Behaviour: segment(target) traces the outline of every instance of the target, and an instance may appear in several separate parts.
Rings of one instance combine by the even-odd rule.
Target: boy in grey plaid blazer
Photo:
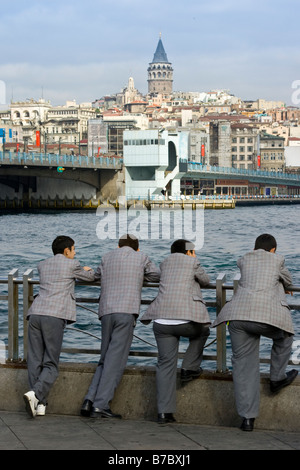
[[[75,280],[94,281],[94,271],[87,267],[81,267],[79,262],[74,259],[76,253],[73,239],[69,237],[59,236],[51,243],[54,256],[39,263],[38,270],[40,281],[39,293],[33,302],[28,312],[29,323],[28,328],[28,353],[27,362],[30,391],[24,394],[26,409],[31,417],[38,415],[44,415],[49,392],[58,375],[58,365],[65,325],[76,321],[76,307],[74,290]]]
[[[260,335],[273,339],[270,372],[270,386],[271,392],[277,392],[292,382],[298,374],[297,370],[286,371],[292,347],[294,330],[290,311],[285,298],[285,292],[292,283],[291,275],[285,266],[284,258],[275,253],[277,246],[275,238],[268,234],[262,234],[256,240],[254,250],[238,260],[237,264],[241,272],[241,276],[237,291],[229,302],[224,306],[213,325],[215,326],[228,321],[233,353],[232,360],[234,388],[238,414],[243,418],[241,428],[245,431],[253,431],[254,421],[259,412],[260,390],[259,352]]]
[[[181,376],[181,382],[184,383],[199,376],[201,372],[200,366],[202,359],[204,346],[210,331],[209,326],[211,322],[207,309],[203,300],[200,286],[207,286],[211,280],[196,258],[194,245],[186,240],[180,239],[174,242],[171,247],[171,253],[161,264],[161,277],[158,295],[141,318],[142,323],[148,323],[153,319],[153,328],[158,348],[158,360],[156,370],[158,423],[163,424],[176,421],[173,415],[176,409],[176,379],[179,341],[181,336],[189,339],[189,344],[182,363]]]
[[[133,337],[135,323],[140,310],[142,285],[144,281],[158,282],[160,277],[160,270],[152,263],[147,255],[139,251],[139,240],[132,235],[127,234],[119,239],[119,247],[103,256],[100,264],[95,273],[95,278],[101,280],[101,293],[99,305],[99,318],[101,322],[102,337],[101,350],[101,357],[90,386],[81,408],[81,415],[97,418],[121,418],[121,416],[111,412],[110,403],[113,398],[115,390],[121,380],[127,361]]]

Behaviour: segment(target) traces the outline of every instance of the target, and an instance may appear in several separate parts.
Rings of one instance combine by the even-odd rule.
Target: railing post
[[[27,360],[27,354],[28,336],[27,331],[28,333],[28,329],[27,314],[29,309],[33,301],[33,285],[30,281],[33,275],[33,269],[28,269],[23,275],[23,361]]]
[[[225,372],[226,370],[226,324],[222,324],[217,327],[217,372]],[[222,273],[217,276],[216,283],[216,314],[218,315],[226,302],[226,292],[223,286],[226,280],[226,274]]]
[[[14,269],[8,273],[8,361],[18,361],[18,285],[14,282],[16,277],[18,276],[18,269]]]
[[[241,275],[242,274],[239,273],[235,274],[233,281],[233,287],[234,293],[236,293],[238,286],[238,285]]]

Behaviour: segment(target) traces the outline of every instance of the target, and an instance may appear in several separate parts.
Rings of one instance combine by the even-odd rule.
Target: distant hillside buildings
[[[300,109],[277,102],[260,99],[253,101],[243,101],[226,90],[195,91],[191,92],[173,91],[173,67],[166,53],[160,36],[152,61],[148,64],[147,73],[148,90],[146,96],[135,88],[133,77],[129,77],[127,86],[116,94],[95,99],[93,103],[77,104],[74,100],[60,106],[52,106],[50,102],[41,99],[37,101],[32,99],[21,102],[11,102],[9,109],[0,112],[0,143],[7,150],[41,151],[52,153],[62,152],[95,155],[116,155],[122,158],[124,150],[124,131],[133,130],[143,132],[147,130],[159,130],[177,135],[183,131],[188,137],[188,158],[191,162],[244,169],[265,169],[269,171],[297,171],[300,166]]]

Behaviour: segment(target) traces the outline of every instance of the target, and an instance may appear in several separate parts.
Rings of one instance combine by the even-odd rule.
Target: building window
[[[136,145],[140,146],[147,145],[156,145],[160,144],[161,145],[165,145],[165,139],[143,139],[145,140],[138,139],[134,139],[130,140],[124,140],[124,145]]]

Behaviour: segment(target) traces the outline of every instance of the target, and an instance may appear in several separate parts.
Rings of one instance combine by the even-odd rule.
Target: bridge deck
[[[199,177],[207,179],[242,179],[256,183],[264,183],[277,185],[281,184],[300,187],[300,175],[298,174],[279,172],[269,172],[261,170],[256,170],[240,169],[229,167],[220,167],[208,165],[202,165],[197,163],[185,162],[180,163],[181,170],[184,174],[185,177]]]
[[[48,167],[51,166],[81,168],[93,168],[97,169],[101,168],[103,169],[108,168],[121,169],[123,164],[123,159],[112,157],[91,157],[79,155],[66,155],[37,153],[35,152],[27,153],[21,152],[17,153],[5,152],[6,153],[0,152],[0,165],[44,166]]]

